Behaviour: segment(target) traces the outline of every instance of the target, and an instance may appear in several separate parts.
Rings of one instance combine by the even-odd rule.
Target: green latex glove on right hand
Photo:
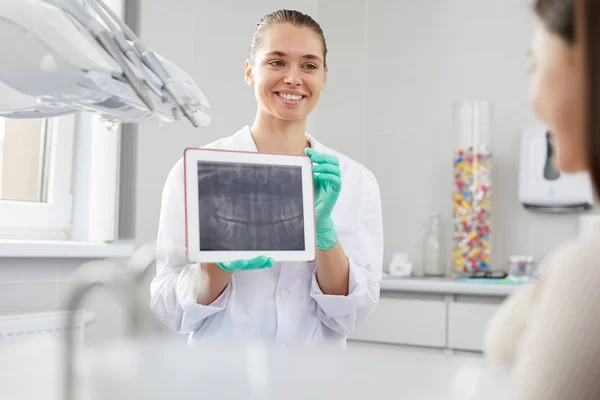
[[[338,239],[331,216],[332,212],[341,192],[342,179],[338,160],[335,156],[318,152],[311,148],[307,148],[305,152],[311,159],[313,166],[312,168],[314,180],[315,208],[316,240],[316,246],[318,250],[328,250],[334,247],[338,243]]]
[[[238,260],[230,262],[216,263],[220,268],[227,272],[242,271],[269,268],[274,265],[274,261],[272,258],[264,256],[260,256],[255,258],[247,260]]]

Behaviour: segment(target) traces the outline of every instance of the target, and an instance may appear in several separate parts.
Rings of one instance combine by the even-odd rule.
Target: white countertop
[[[449,278],[419,278],[415,277],[401,278],[384,277],[381,282],[381,291],[395,292],[406,292],[450,294],[480,295],[495,296],[507,296],[523,284],[476,283],[471,283],[461,282],[457,279]]]
[[[511,398],[508,388],[513,387],[510,378],[497,371],[487,369],[481,357],[448,355],[443,353],[375,346],[350,346],[346,349],[328,348],[321,346],[274,346],[222,344],[208,342],[189,345],[184,341],[166,337],[158,340],[121,340],[99,345],[91,345],[80,357],[85,370],[77,379],[81,392],[76,397],[83,400],[120,398],[141,399],[167,398],[165,394],[173,394],[173,398],[190,398],[202,394],[204,398],[216,398],[224,400],[248,399],[325,400],[333,397],[348,400],[372,398],[380,400],[412,399],[441,400],[502,400]],[[63,384],[62,368],[63,346],[58,337],[37,340],[18,348],[8,348],[0,351],[0,399],[27,399],[62,400]]]

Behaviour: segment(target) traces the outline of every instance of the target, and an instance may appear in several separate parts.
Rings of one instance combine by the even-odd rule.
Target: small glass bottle
[[[428,228],[424,239],[423,248],[423,272],[424,276],[445,276],[445,269],[442,263],[440,251],[440,222],[441,216],[438,214],[433,214],[430,218]]]

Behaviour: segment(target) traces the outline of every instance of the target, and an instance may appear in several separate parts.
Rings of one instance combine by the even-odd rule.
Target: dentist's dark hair
[[[600,0],[536,0],[534,8],[537,15],[549,31],[557,35],[570,45],[582,45],[584,61],[585,91],[585,116],[587,165],[597,194],[600,194],[600,47]]]
[[[270,27],[279,24],[290,24],[294,26],[309,28],[319,36],[322,42],[323,48],[323,57],[324,67],[326,68],[326,63],[327,49],[326,42],[323,31],[319,24],[311,17],[308,15],[295,10],[281,9],[268,14],[262,17],[256,28],[251,40],[248,60],[253,65],[255,61],[256,50],[261,46],[261,41],[263,33]]]

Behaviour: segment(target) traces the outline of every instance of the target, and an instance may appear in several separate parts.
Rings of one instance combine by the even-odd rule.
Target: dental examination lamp
[[[1,0],[0,5],[0,51],[3,60],[0,64],[0,117],[13,118],[40,118],[55,117],[81,111],[99,114],[102,120],[112,123],[141,123],[152,119],[170,122],[186,118],[196,127],[210,125],[208,101],[196,83],[183,71],[148,48],[102,0]]]

